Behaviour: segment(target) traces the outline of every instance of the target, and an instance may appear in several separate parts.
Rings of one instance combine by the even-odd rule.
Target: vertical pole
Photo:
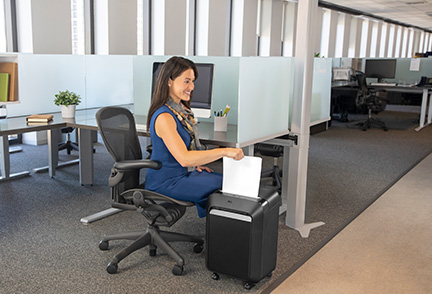
[[[314,14],[318,7],[318,0],[299,0],[298,5],[298,10],[295,55],[294,84],[294,92],[293,107],[291,125],[291,132],[298,137],[298,144],[292,147],[289,154],[288,190],[286,222],[287,225],[299,231],[300,235],[305,238],[308,237],[311,229],[324,224],[323,222],[311,224],[305,224],[306,189],[308,160],[310,117],[311,105],[312,88],[314,53],[314,37],[315,31],[319,28],[314,22]]]

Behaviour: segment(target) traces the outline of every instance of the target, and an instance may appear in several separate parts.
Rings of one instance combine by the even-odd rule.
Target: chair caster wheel
[[[384,129],[383,127],[384,131],[388,131],[388,128],[386,126]]]
[[[149,255],[152,256],[156,256],[157,250],[156,248],[150,248],[149,251]]]
[[[183,271],[183,266],[175,265],[172,270],[172,273],[177,276],[178,276],[182,275]]]
[[[254,283],[248,282],[244,282],[244,283],[243,285],[246,290],[251,290],[255,285]]]
[[[201,244],[196,243],[193,248],[194,252],[197,253],[201,253],[203,250],[203,245]]]
[[[118,268],[117,264],[113,263],[109,263],[107,267],[107,272],[110,274],[114,274],[116,273]]]
[[[109,245],[108,241],[105,241],[101,240],[99,244],[99,249],[102,250],[107,250]]]
[[[219,280],[220,277],[219,276],[217,273],[213,273],[211,277],[213,280]]]

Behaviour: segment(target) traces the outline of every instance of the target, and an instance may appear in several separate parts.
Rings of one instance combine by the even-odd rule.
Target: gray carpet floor
[[[195,254],[189,244],[178,243],[173,245],[186,260],[184,276],[173,276],[171,272],[174,262],[164,254],[151,258],[146,250],[137,251],[119,264],[119,272],[110,276],[106,271],[106,266],[113,256],[131,241],[112,242],[109,251],[99,251],[98,246],[99,239],[106,233],[141,229],[145,223],[143,217],[136,212],[124,212],[85,226],[80,223],[80,218],[109,207],[110,200],[107,180],[113,160],[100,143],[96,144],[95,163],[95,182],[93,186],[83,186],[79,184],[78,166],[65,167],[58,170],[55,178],[50,178],[47,173],[33,173],[28,177],[0,183],[0,255],[3,265],[0,269],[0,293],[205,293],[269,293],[402,176],[432,151],[432,128],[428,127],[419,132],[414,132],[416,114],[384,112],[380,115],[388,122],[389,132],[373,129],[364,132],[347,123],[334,122],[329,130],[311,136],[309,158],[306,222],[324,221],[326,225],[312,230],[310,237],[305,239],[281,222],[279,228],[278,257],[277,265],[271,278],[265,278],[250,291],[244,290],[240,280],[224,276],[218,281],[214,281],[205,265],[205,253]],[[12,173],[47,165],[47,146],[24,146],[23,152],[11,154]],[[198,219],[195,209],[191,208],[173,230],[205,235],[205,219]],[[263,168],[271,167],[272,159],[264,157]],[[222,169],[221,162],[216,162],[210,166],[217,171]],[[60,160],[77,159],[76,154],[71,156],[61,155]]]

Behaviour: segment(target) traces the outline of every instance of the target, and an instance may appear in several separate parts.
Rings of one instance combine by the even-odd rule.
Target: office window
[[[208,43],[209,21],[209,0],[200,0],[202,1],[197,1],[196,6],[196,28],[195,35],[196,33],[195,44],[195,54],[201,56],[208,56]]]
[[[151,54],[150,49],[150,19],[151,21],[150,12],[150,0],[137,0],[137,55],[146,55]]]
[[[284,6],[283,19],[283,37],[282,35],[283,46],[282,55],[290,57],[294,56],[295,36],[296,23],[297,17],[296,18],[297,12],[297,3],[289,2],[285,2],[283,8]]]
[[[377,22],[372,22],[371,25],[372,25],[371,38],[370,43],[371,41],[370,52],[370,57],[377,57],[378,36],[379,23]]]
[[[414,40],[415,31],[413,29],[409,29],[408,32],[408,46],[407,57],[412,57],[414,56],[413,52]]]
[[[345,26],[345,16],[347,16],[343,13],[339,13],[337,23],[336,33],[335,52],[335,57],[343,57],[344,38]]]
[[[403,31],[402,44],[401,56],[402,58],[407,57],[408,39],[408,28],[405,27],[401,30]]]
[[[328,56],[329,46],[330,28],[331,14],[331,10],[325,9],[323,9],[322,29],[321,34],[321,38],[320,55],[326,57]]]
[[[379,52],[379,57],[386,57],[386,43],[387,45],[389,41],[388,34],[388,25],[387,23],[383,23],[381,27],[381,34]]]
[[[361,37],[360,52],[359,57],[367,57],[367,52],[368,38],[369,24],[369,20],[365,19],[362,22]]]
[[[396,36],[395,50],[394,57],[398,58],[401,57],[401,53],[402,39],[402,27],[397,27]]]
[[[387,57],[391,57],[395,56],[393,55],[395,44],[395,34],[396,32],[395,27],[394,25],[390,25],[389,30],[388,46]]]
[[[6,28],[5,9],[4,11],[5,5],[4,0],[0,0],[0,52],[6,52],[7,50],[7,43],[6,32]]]
[[[84,11],[84,0],[71,0],[71,20],[72,26],[71,24],[72,32],[72,54],[85,54],[85,34]]]

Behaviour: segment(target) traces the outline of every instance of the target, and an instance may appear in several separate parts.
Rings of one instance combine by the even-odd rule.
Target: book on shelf
[[[7,102],[9,97],[8,95],[9,93],[9,74],[7,73],[0,73],[0,102]]]
[[[46,123],[50,122],[53,118],[53,115],[49,114],[35,114],[31,115],[26,118],[28,124],[29,123]]]
[[[18,64],[13,62],[0,62],[0,73],[5,73],[9,74],[8,89],[9,89],[8,93],[8,97],[7,101],[17,101],[18,83]]]

